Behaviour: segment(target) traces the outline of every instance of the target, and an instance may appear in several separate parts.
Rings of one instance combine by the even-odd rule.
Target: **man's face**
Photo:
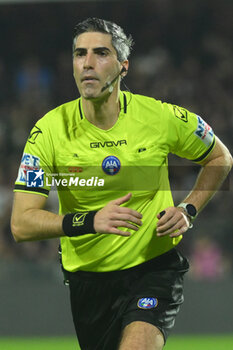
[[[101,92],[101,89],[105,86],[107,82],[111,82],[120,72],[121,66],[117,58],[117,54],[111,42],[111,35],[97,32],[87,32],[78,36],[73,55],[73,69],[75,81],[81,96],[87,99],[95,99],[105,95],[108,91]]]

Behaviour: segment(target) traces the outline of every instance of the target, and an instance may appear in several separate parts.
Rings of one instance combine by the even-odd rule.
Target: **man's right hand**
[[[101,233],[114,234],[124,236],[130,236],[131,232],[119,230],[118,227],[125,227],[137,231],[142,224],[142,215],[135,210],[125,207],[121,207],[120,205],[129,201],[133,194],[129,193],[128,194],[115,200],[111,201],[103,208],[97,212],[94,218],[94,227],[97,233]]]

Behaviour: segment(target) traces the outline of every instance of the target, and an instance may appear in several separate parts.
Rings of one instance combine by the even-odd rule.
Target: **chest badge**
[[[102,168],[104,172],[108,175],[116,175],[119,171],[121,167],[121,165],[120,161],[117,157],[113,156],[108,156],[103,160],[102,164]]]

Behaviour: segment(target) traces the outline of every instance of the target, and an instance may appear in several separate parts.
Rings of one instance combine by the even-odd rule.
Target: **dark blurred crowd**
[[[131,56],[129,73],[122,85],[122,89],[128,89],[134,93],[139,93],[182,106],[202,116],[213,128],[216,133],[232,152],[233,140],[232,136],[233,124],[233,46],[232,1],[199,0],[193,1],[152,0],[140,1],[78,2],[34,5],[0,6],[1,37],[0,42],[0,194],[0,260],[21,260],[36,261],[53,260],[57,258],[57,240],[18,244],[14,242],[10,232],[10,215],[12,203],[12,192],[24,145],[29,133],[35,122],[47,112],[58,105],[78,97],[72,74],[72,29],[77,22],[91,16],[100,17],[115,21],[134,37],[135,45]],[[192,266],[191,273],[194,278],[204,279],[221,278],[233,272],[233,255],[232,184],[229,177],[222,190],[199,216],[194,229],[187,232],[181,247],[191,260]],[[181,165],[175,171],[171,170],[171,178],[175,201],[178,203],[193,183],[197,170],[182,160],[178,161],[173,156],[170,162]],[[54,192],[48,202],[48,210],[57,211],[57,202]]]

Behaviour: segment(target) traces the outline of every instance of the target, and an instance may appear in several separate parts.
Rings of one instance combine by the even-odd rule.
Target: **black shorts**
[[[174,325],[175,318],[183,301],[183,275],[188,270],[189,266],[187,259],[174,249],[154,259],[132,268],[120,271],[106,272],[90,272],[80,271],[73,273],[68,273],[70,285],[70,290],[71,304],[73,319],[78,339],[82,350],[117,350],[121,338],[121,334],[124,327],[134,321],[144,321],[153,324],[162,331],[165,342],[169,332]]]

